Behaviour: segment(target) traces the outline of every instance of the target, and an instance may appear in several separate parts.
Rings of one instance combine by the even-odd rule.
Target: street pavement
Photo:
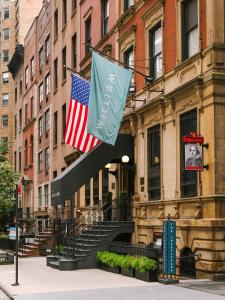
[[[15,265],[0,265],[0,287],[12,297],[11,299],[22,300],[100,300],[168,300],[172,299],[193,300],[224,300],[225,294],[222,289],[220,295],[209,293],[213,289],[209,288],[211,281],[184,281],[177,285],[163,285],[159,283],[148,283],[135,279],[116,274],[111,273],[96,269],[87,270],[61,271],[50,268],[46,266],[46,257],[39,257],[35,258],[27,258],[19,259],[19,286],[10,285],[15,282]],[[201,291],[200,285],[208,285],[205,292]],[[0,300],[10,299],[0,294]],[[197,289],[190,288],[195,284],[199,285]],[[189,282],[189,286],[181,287],[185,285]]]

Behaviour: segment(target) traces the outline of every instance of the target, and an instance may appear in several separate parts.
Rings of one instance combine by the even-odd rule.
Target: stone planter
[[[135,278],[141,280],[148,282],[156,282],[157,280],[157,270],[151,270],[143,272],[141,272],[137,270],[135,270]]]
[[[121,275],[128,276],[129,277],[133,277],[131,278],[135,277],[135,269],[130,269],[132,268],[126,269],[121,268]]]

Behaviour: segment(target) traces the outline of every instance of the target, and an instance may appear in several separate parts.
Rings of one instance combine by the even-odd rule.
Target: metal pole
[[[16,185],[15,197],[16,199],[16,264],[15,268],[16,266],[15,273],[16,271],[15,276],[15,283],[11,285],[13,286],[17,286],[19,285],[18,278],[18,251],[19,241],[18,237],[19,239],[18,232],[18,185]]]

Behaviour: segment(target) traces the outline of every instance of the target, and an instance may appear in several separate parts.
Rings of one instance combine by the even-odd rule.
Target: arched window
[[[27,139],[25,140],[24,151],[24,166],[27,167],[28,165],[28,146]]]
[[[30,140],[30,164],[33,164],[33,135],[31,135]]]

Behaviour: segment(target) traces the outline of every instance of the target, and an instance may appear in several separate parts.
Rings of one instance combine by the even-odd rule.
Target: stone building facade
[[[9,62],[13,54],[15,46],[15,1],[0,1],[0,13],[1,17],[0,28],[1,35],[0,52],[1,53],[0,66],[1,81],[0,88],[0,95],[1,99],[0,106],[0,141],[8,144],[9,148],[9,158],[12,163],[13,161],[13,149],[12,151],[13,143],[13,116],[12,112],[13,100],[13,82],[11,74],[8,71],[7,65]]]

